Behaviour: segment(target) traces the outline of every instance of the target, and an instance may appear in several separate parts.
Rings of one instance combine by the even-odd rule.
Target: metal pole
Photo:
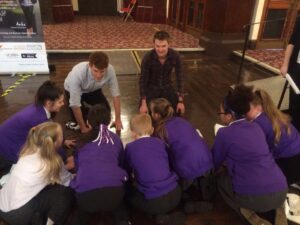
[[[285,95],[286,89],[287,91],[288,81],[286,80],[281,94],[278,104],[277,108],[280,110],[281,105],[284,97]]]
[[[248,24],[244,26],[244,29],[246,33],[245,36],[244,46],[243,49],[241,61],[238,73],[238,77],[237,82],[239,85],[241,78],[241,77],[243,66],[245,59],[245,53],[248,46],[249,37],[250,29],[251,25],[249,24]]]

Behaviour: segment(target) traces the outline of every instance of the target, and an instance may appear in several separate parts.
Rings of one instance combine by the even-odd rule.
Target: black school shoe
[[[188,214],[193,213],[198,213],[210,211],[213,209],[213,204],[211,202],[205,201],[189,201],[184,204],[184,212]]]
[[[173,212],[169,214],[163,214],[157,215],[155,216],[155,220],[156,224],[161,225],[184,225],[185,223],[186,218],[184,213],[182,212]]]

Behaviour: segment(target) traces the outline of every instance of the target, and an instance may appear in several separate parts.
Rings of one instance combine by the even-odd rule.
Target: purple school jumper
[[[75,177],[70,183],[70,185],[75,191],[80,193],[95,189],[106,187],[118,187],[123,186],[123,184],[127,179],[128,176],[126,171],[122,168],[124,161],[124,150],[123,145],[119,137],[115,134],[109,131],[108,131],[111,138],[112,138],[113,142],[103,143],[99,145],[98,141],[89,143],[85,145],[77,151],[77,155],[75,157],[75,161],[77,172]]]
[[[29,131],[31,128],[41,123],[48,121],[47,115],[45,110],[43,106],[36,106],[32,104],[21,110],[5,121],[0,125],[0,155],[4,157],[5,159],[15,163],[17,162],[19,153],[21,148],[25,142]]]
[[[281,136],[278,144],[275,144],[275,135],[273,130],[272,123],[268,116],[263,112],[258,117],[253,120],[255,122],[261,127],[264,132],[267,139],[267,142],[272,153],[275,159],[292,157],[297,155],[300,154],[300,134],[292,124],[289,124],[290,130],[291,128],[291,132],[289,135],[284,128],[281,129]]]
[[[204,141],[190,123],[183,119],[178,117],[174,117],[166,122],[167,142],[170,148],[170,159],[176,173],[182,178],[187,180],[191,180],[201,176],[206,172],[213,168],[213,163],[212,156],[211,152],[208,147]]]
[[[265,136],[261,128],[255,123],[248,122],[244,118],[231,123],[228,127],[222,128],[218,131],[213,148],[213,156],[216,169],[217,169],[225,162],[229,175],[232,179],[233,189],[236,193],[244,195],[250,194],[251,195],[260,195],[283,191],[287,188],[287,183],[284,175],[275,162],[266,142]]]
[[[177,185],[177,180],[178,178],[176,174],[170,170],[168,157],[167,153],[166,146],[161,140],[155,137],[143,137],[126,145],[126,163],[130,171],[134,172],[135,179],[137,182],[137,187],[139,191],[143,193],[146,199],[151,199],[162,196],[175,189]]]

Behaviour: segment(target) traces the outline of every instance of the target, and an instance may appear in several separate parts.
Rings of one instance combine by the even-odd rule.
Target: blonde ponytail
[[[266,91],[262,90],[258,90],[254,92],[256,96],[253,102],[254,105],[261,104],[264,112],[265,112],[270,119],[272,123],[273,131],[275,135],[275,143],[273,144],[278,144],[282,134],[282,126],[288,134],[288,136],[291,132],[291,130],[289,124],[290,120],[289,116],[283,113],[278,109],[277,108],[269,95]]]
[[[32,128],[29,132],[27,139],[20,153],[20,157],[27,155],[33,154],[39,152],[40,157],[44,164],[44,176],[46,180],[50,183],[59,183],[60,179],[60,174],[61,168],[63,164],[61,157],[57,153],[57,149],[61,143],[58,143],[59,139],[62,134],[61,126],[57,123],[53,122],[46,122]]]

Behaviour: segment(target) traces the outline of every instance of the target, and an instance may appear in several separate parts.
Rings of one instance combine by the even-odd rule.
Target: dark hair
[[[48,80],[49,81],[45,81],[39,88],[35,96],[35,104],[38,105],[44,105],[46,100],[49,100],[54,101],[58,99],[59,99],[60,96],[64,94],[64,93],[63,89],[57,86],[55,82]]]
[[[105,105],[101,104],[97,104],[90,107],[87,117],[87,119],[89,123],[93,128],[94,129],[98,129],[101,123],[107,126],[108,126],[111,120],[111,115],[110,111]]]
[[[225,98],[223,104],[225,113],[230,113],[234,115],[236,119],[238,119],[244,117],[247,112],[249,112],[250,108],[250,103],[253,101],[254,97],[253,90],[253,86],[246,86],[242,84],[243,85],[237,85],[234,89],[229,91],[228,95]]]
[[[89,59],[89,65],[92,66],[94,65],[97,69],[103,69],[107,68],[109,63],[109,59],[107,55],[105,53],[101,52],[94,52],[90,54]]]
[[[167,142],[167,133],[165,127],[165,125],[166,121],[173,117],[174,113],[174,112],[173,108],[171,104],[167,99],[163,98],[159,98],[152,100],[150,103],[150,108],[153,113],[156,113],[161,116],[159,121],[154,121],[154,135]]]
[[[156,39],[161,41],[165,40],[169,42],[170,36],[166,31],[157,31],[154,35],[153,39],[153,43]]]
[[[101,124],[107,126],[110,124],[111,118],[111,113],[110,111],[105,105],[101,104],[92,105],[92,106],[85,103],[84,102],[85,107],[87,107],[89,111],[88,112],[87,119],[89,123],[92,127],[92,131],[85,134],[80,135],[78,139],[77,140],[77,148],[79,148],[96,138],[99,132],[99,128]]]

